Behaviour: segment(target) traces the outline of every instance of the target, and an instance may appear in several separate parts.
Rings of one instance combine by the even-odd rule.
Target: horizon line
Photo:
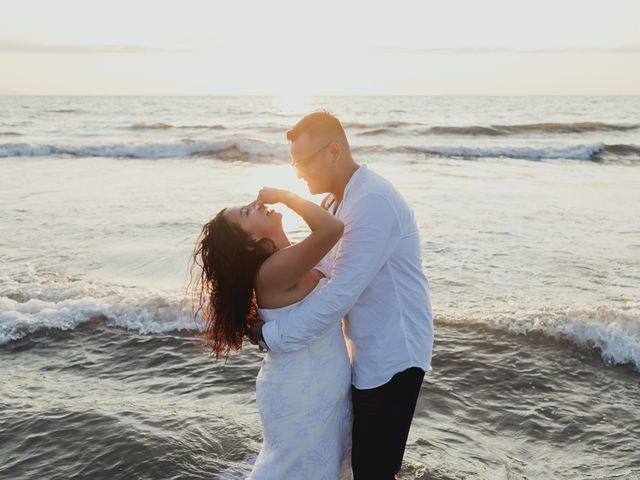
[[[0,97],[272,97],[277,98],[290,96],[307,98],[320,97],[455,97],[467,96],[472,97],[638,97],[640,93],[598,93],[576,94],[552,93],[480,93],[363,93],[357,94],[345,93],[339,94],[335,93],[327,94],[282,94],[266,93],[262,94],[256,93],[210,93],[192,94],[176,93],[142,94],[131,93],[123,94],[75,94],[53,93],[4,93],[0,92]]]

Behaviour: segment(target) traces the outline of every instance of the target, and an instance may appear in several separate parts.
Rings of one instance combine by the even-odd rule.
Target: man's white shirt
[[[362,165],[354,173],[345,188],[343,199],[335,214],[345,223],[344,235],[318,266],[330,279],[326,284],[287,311],[282,317],[264,324],[262,331],[268,347],[275,352],[294,351],[305,347],[345,317],[344,331],[352,362],[352,384],[359,389],[371,389],[388,382],[396,373],[415,366],[430,372],[433,343],[433,323],[428,281],[422,270],[421,248],[418,230],[412,210],[398,191],[384,178]]]

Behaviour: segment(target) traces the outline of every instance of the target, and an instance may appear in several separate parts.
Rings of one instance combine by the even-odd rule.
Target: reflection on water
[[[636,220],[640,205],[640,167],[630,145],[640,145],[639,99],[603,98],[354,98],[314,99],[20,97],[1,99],[4,116],[0,130],[20,134],[0,139],[0,357],[2,478],[244,478],[262,441],[253,388],[262,356],[252,347],[224,362],[214,362],[196,350],[194,324],[183,301],[189,258],[201,226],[222,207],[250,202],[262,186],[277,186],[311,198],[291,167],[284,133],[306,110],[328,107],[345,121],[356,159],[395,183],[413,208],[422,238],[423,263],[431,285],[436,327],[434,373],[425,379],[400,479],[528,478],[638,478],[637,449],[640,349],[640,225]],[[301,220],[280,206],[291,239],[298,242],[308,231]],[[609,145],[606,161],[590,156],[591,145]],[[500,125],[500,134],[481,133]]]

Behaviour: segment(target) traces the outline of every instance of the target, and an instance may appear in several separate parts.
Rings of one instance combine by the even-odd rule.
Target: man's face
[[[292,141],[290,147],[290,153],[292,160],[297,172],[297,176],[305,181],[311,194],[315,194],[329,192],[331,188],[334,171],[335,162],[340,151],[336,141],[331,139],[320,136],[312,138],[305,132],[299,136],[296,140]]]

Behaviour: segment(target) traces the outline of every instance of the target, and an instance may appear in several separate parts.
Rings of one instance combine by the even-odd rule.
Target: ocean
[[[413,208],[421,234],[424,269],[431,286],[435,328],[433,372],[424,378],[400,479],[640,479],[640,97],[46,97],[0,97],[0,479],[245,479],[261,446],[261,428],[255,401],[255,380],[263,354],[250,345],[227,360],[214,361],[197,349],[198,327],[190,316],[188,262],[202,225],[223,207],[251,202],[262,186],[285,187],[312,199],[290,163],[285,133],[304,113],[325,108],[343,120],[356,161],[392,180]],[[281,206],[289,238],[299,241],[308,232],[303,222]]]

